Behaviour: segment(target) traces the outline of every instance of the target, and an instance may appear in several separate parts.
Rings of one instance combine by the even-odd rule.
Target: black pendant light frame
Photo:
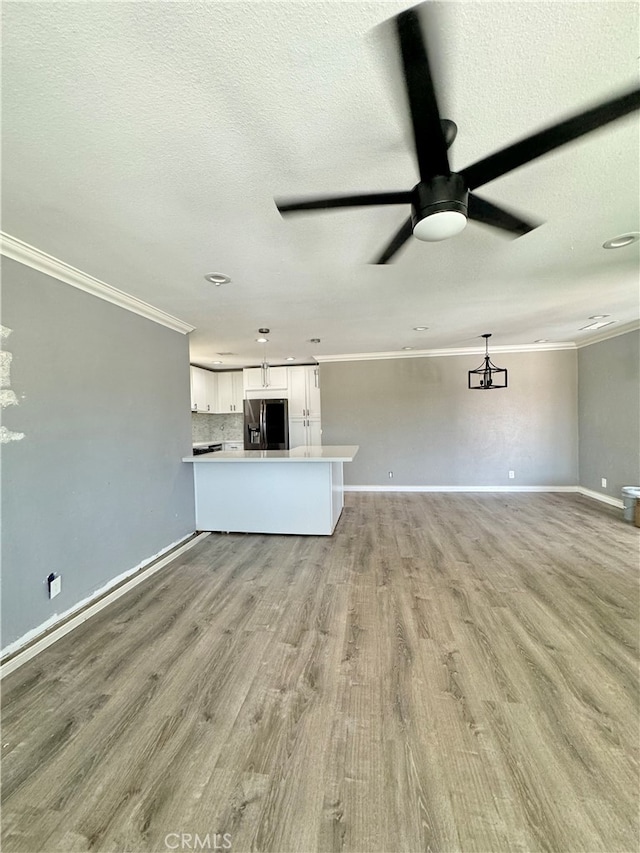
[[[507,387],[507,370],[498,367],[491,362],[488,351],[488,340],[492,333],[486,333],[481,336],[485,339],[485,357],[482,365],[475,369],[468,372],[468,388],[472,390],[489,390]]]

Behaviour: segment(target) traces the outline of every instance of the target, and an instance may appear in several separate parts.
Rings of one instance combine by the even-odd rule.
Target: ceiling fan
[[[397,15],[395,25],[412,123],[420,180],[411,190],[275,202],[281,214],[345,207],[410,204],[412,212],[374,263],[386,264],[412,235],[421,240],[433,242],[453,237],[464,229],[469,219],[498,228],[517,236],[522,236],[542,224],[508,211],[477,195],[475,191],[478,187],[555,149],[640,108],[640,87],[542,130],[493,154],[457,172],[451,172],[447,152],[458,132],[454,121],[441,119],[428,56],[427,45],[423,37],[418,12],[418,6]]]

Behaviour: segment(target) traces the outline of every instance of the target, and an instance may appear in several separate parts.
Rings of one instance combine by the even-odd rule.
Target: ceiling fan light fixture
[[[468,193],[463,180],[460,175],[453,173],[447,176],[437,175],[428,181],[419,183],[413,190],[412,219],[413,235],[418,239],[428,242],[438,242],[454,236],[462,232],[467,224]]]
[[[450,238],[462,232],[466,226],[467,219],[464,213],[454,210],[442,210],[433,213],[416,222],[413,227],[413,236],[422,241],[431,242],[439,242]]]

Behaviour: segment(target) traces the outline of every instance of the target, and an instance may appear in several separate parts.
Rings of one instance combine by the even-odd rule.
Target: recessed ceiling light
[[[548,339],[537,339],[536,338],[535,343],[544,343],[548,342]]]
[[[268,339],[264,337],[259,337],[261,338],[256,339],[256,342],[263,343],[267,343],[268,341]]]
[[[320,338],[313,338],[308,340],[308,342],[316,344],[318,344],[322,341],[321,340]]]
[[[406,346],[401,349],[406,350],[412,350],[415,348],[411,346]]]
[[[610,316],[609,314],[605,314],[601,315],[591,315],[588,319],[595,320],[599,320],[604,319]]]
[[[580,330],[596,330],[609,325],[616,321],[596,321],[579,329]]]
[[[413,327],[415,331],[424,331],[428,330],[428,327],[423,326],[419,326],[417,327]]]
[[[636,242],[640,239],[640,233],[636,232],[629,232],[629,233],[621,235],[606,241],[603,245],[603,248],[608,249],[620,248]]]
[[[295,359],[295,357],[288,357],[284,360],[289,361],[294,361]]]
[[[204,279],[212,283],[217,286],[231,282],[231,277],[221,273],[211,273],[204,276]]]
[[[212,364],[217,365],[219,365],[223,363],[222,361],[216,360],[218,361],[213,361]]]

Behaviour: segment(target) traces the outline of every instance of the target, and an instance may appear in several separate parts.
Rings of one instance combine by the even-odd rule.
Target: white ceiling
[[[403,92],[398,86],[395,49],[384,21],[413,4],[404,0],[309,2],[7,2],[3,3],[3,231],[197,327],[191,335],[191,360],[206,366],[219,359],[226,366],[258,363],[265,349],[255,342],[259,326],[270,327],[269,361],[336,354],[468,346],[489,330],[496,345],[525,345],[539,339],[583,342],[588,333],[576,331],[594,314],[610,314],[618,327],[639,318],[638,246],[606,251],[604,240],[639,228],[639,116],[632,115],[483,187],[481,195],[546,223],[517,241],[476,223],[448,242],[428,245],[412,238],[390,266],[370,265],[409,212],[403,207],[364,208],[280,217],[273,198],[409,189],[417,182]],[[634,2],[513,2],[448,2],[436,10],[441,72],[446,79],[440,112],[458,124],[458,136],[449,154],[457,170],[521,137],[638,84],[639,6]],[[211,271],[230,274],[233,283],[216,288],[202,278]]]

